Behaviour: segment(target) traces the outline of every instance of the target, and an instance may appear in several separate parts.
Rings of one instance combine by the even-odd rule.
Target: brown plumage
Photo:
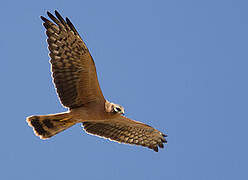
[[[162,144],[167,142],[164,134],[148,125],[129,119],[123,116],[124,112],[124,108],[121,106],[110,102],[105,99],[100,88],[94,62],[87,47],[73,25],[67,17],[65,21],[56,10],[55,13],[56,17],[49,13],[47,13],[52,22],[41,15],[41,19],[45,22],[43,24],[46,29],[47,39],[49,51],[50,60],[52,68],[51,69],[54,83],[61,102],[64,106],[69,108],[69,111],[64,113],[36,116],[31,116],[27,118],[28,124],[33,128],[36,135],[43,139],[47,139],[77,123],[82,123],[85,131],[91,134],[110,139],[118,142],[139,145],[153,149],[154,151],[158,151],[158,147],[162,148],[165,146]]]

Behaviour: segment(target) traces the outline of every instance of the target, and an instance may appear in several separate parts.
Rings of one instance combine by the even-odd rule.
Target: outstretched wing
[[[167,143],[166,139],[164,138],[168,136],[164,134],[148,125],[127,118],[123,116],[118,116],[118,117],[114,119],[110,119],[96,122],[83,122],[83,126],[85,131],[88,133],[113,140],[122,143],[132,144],[144,146],[154,150],[154,151],[158,152],[158,145],[161,149],[162,148],[164,147],[163,143]]]
[[[62,104],[67,107],[72,108],[79,107],[87,103],[95,101],[105,101],[98,82],[96,70],[94,62],[87,47],[81,38],[73,25],[67,17],[66,22],[56,10],[55,12],[56,18],[51,13],[47,12],[48,16],[54,21],[52,22],[41,15],[41,19],[45,22],[43,24],[46,29],[46,33],[48,37],[47,41],[49,46],[48,47],[50,51],[49,56],[51,57],[52,73],[56,89]]]

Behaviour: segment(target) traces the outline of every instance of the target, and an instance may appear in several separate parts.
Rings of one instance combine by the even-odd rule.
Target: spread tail
[[[42,139],[47,139],[68,128],[75,124],[72,120],[69,113],[60,113],[62,114],[43,115],[37,116],[33,116],[27,117],[27,119],[26,120],[30,127],[32,127],[34,131],[34,133]]]

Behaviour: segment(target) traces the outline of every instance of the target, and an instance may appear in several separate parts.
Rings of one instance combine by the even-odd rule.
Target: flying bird
[[[52,75],[56,90],[62,105],[68,109],[68,111],[63,113],[44,115],[36,115],[27,117],[26,121],[33,129],[35,134],[42,139],[47,139],[76,124],[81,122],[84,129],[87,133],[105,138],[122,143],[139,145],[150,148],[157,152],[158,152],[158,147],[162,148],[164,147],[163,143],[167,143],[166,135],[146,124],[132,120],[124,116],[124,108],[120,105],[112,103],[105,99],[98,82],[96,68],[92,57],[87,47],[72,23],[68,18],[64,20],[60,14],[55,9],[55,16],[48,12],[47,13],[51,21],[41,15],[46,31],[51,66]]]

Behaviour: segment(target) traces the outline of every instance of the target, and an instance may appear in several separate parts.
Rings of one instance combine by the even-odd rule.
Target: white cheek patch
[[[110,112],[114,113],[112,112],[119,113],[123,114],[124,112],[124,108],[121,106],[117,104],[111,103],[110,102],[106,100],[105,105],[105,112],[112,113]],[[121,109],[122,112],[119,111],[115,108],[117,108]]]
[[[111,113],[112,109],[113,104],[106,100],[105,105],[105,111],[109,113],[110,111]]]

